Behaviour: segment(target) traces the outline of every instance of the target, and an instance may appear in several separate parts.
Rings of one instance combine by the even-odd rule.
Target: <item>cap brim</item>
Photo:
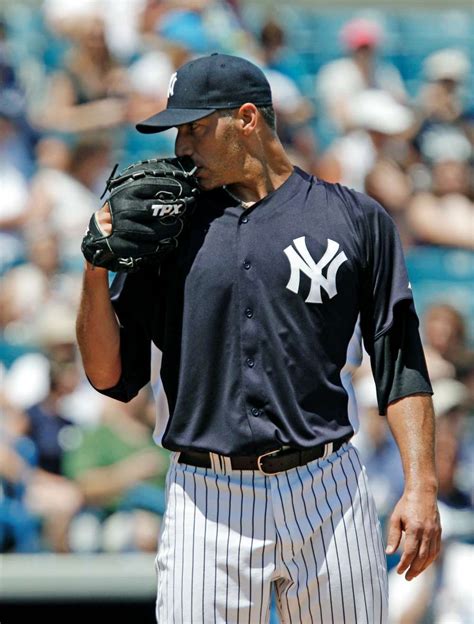
[[[136,125],[136,129],[140,132],[145,134],[158,133],[170,129],[170,128],[192,122],[208,116],[218,110],[214,108],[208,109],[186,109],[170,108],[164,110],[141,122]]]

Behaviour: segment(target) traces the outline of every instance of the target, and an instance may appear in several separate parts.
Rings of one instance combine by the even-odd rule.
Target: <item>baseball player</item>
[[[262,72],[245,59],[215,53],[186,63],[171,77],[167,108],[136,127],[140,132],[153,133],[177,126],[176,156],[192,158],[202,193],[189,225],[180,235],[178,247],[163,258],[157,268],[145,267],[133,273],[117,273],[109,292],[106,270],[86,263],[78,326],[78,338],[87,375],[99,392],[127,402],[150,378],[150,343],[162,350],[161,376],[171,415],[159,437],[164,447],[174,452],[167,482],[167,505],[156,563],[158,578],[156,614],[159,623],[267,623],[272,586],[276,594],[281,622],[301,623],[386,622],[387,612],[387,579],[383,542],[364,468],[350,439],[354,432],[348,417],[348,397],[341,375],[357,319],[372,364],[381,415],[386,415],[400,450],[405,473],[405,490],[391,517],[387,551],[394,552],[405,537],[398,571],[412,580],[439,555],[440,529],[436,502],[431,391],[418,331],[418,323],[398,235],[391,219],[377,203],[365,195],[319,180],[292,165],[276,135],[270,88]],[[95,214],[104,234],[114,233],[108,204]]]

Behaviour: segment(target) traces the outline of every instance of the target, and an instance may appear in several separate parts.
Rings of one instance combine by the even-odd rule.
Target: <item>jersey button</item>
[[[261,410],[255,407],[251,410],[252,415],[256,417],[261,415]]]
[[[251,268],[251,264],[250,261],[246,261],[243,263],[243,267],[247,270],[248,270]]]
[[[246,217],[244,217],[241,219],[241,223],[244,224],[248,223],[249,220],[248,217],[244,216]]]
[[[248,318],[252,318],[253,316],[253,310],[251,308],[247,308],[245,311],[245,313]]]
[[[251,358],[247,358],[246,363],[248,367],[252,368],[254,365],[254,360]]]

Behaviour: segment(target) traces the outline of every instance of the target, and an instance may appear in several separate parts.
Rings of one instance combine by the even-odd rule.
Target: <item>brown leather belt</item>
[[[234,456],[230,457],[231,465],[233,470],[257,470],[266,475],[271,475],[304,465],[313,460],[325,457],[331,453],[336,451],[346,442],[350,440],[352,433],[343,437],[330,442],[312,447],[308,449],[297,449],[285,447],[264,453],[258,456]],[[179,454],[178,463],[190,465],[198,467],[207,468],[212,468],[211,458],[209,452],[188,451],[184,451]]]

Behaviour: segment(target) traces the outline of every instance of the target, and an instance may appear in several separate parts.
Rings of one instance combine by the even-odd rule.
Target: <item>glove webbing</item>
[[[172,169],[166,170],[146,169],[142,169],[133,173],[127,173],[128,169],[137,168],[137,162],[131,165],[123,171],[121,175],[114,178],[114,175],[118,167],[118,163],[116,163],[109,176],[106,182],[105,188],[100,198],[101,200],[106,193],[116,186],[123,183],[128,179],[138,180],[149,176],[152,177],[170,177],[187,179],[193,176],[197,168],[196,166],[190,171],[183,170],[181,171],[177,171]],[[147,163],[158,162],[158,159],[151,159],[142,161],[138,164],[142,165],[146,165]]]

